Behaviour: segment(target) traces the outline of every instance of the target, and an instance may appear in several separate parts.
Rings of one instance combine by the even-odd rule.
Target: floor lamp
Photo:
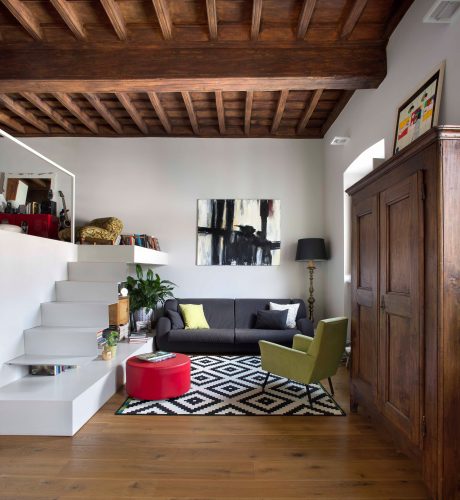
[[[306,261],[309,275],[309,295],[308,300],[309,318],[313,323],[314,319],[314,304],[315,300],[313,295],[314,291],[313,285],[314,271],[316,268],[315,261],[320,261],[327,260],[327,256],[326,252],[324,239],[320,238],[304,238],[298,240],[296,255],[296,261]]]

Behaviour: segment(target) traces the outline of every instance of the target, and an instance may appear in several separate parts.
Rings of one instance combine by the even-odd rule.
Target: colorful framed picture
[[[445,60],[441,65],[433,72],[423,85],[418,88],[412,95],[399,106],[398,111],[393,153],[395,154],[403,149],[412,142],[434,126],[438,125],[439,112],[445,67]]]

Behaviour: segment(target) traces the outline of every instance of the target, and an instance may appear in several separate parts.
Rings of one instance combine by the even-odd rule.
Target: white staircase
[[[116,391],[124,382],[126,360],[131,356],[152,350],[152,341],[142,344],[119,343],[117,357],[111,361],[102,361],[98,356],[96,333],[109,325],[108,306],[118,301],[118,283],[125,280],[137,258],[143,263],[167,264],[167,254],[146,249],[106,247],[81,246],[79,250],[79,261],[68,263],[68,281],[56,282],[56,301],[41,304],[41,325],[24,331],[24,354],[8,362],[12,364],[22,365],[43,364],[70,365],[78,367],[56,376],[27,376],[0,388],[0,434],[37,435],[73,435]],[[99,261],[104,258],[108,261]]]

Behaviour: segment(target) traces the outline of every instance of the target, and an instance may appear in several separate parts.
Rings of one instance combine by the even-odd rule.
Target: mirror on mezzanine
[[[5,231],[21,233],[48,238],[74,242],[75,202],[75,175],[51,159],[40,153],[35,147],[35,140],[27,140],[27,144],[23,141],[16,138],[0,127],[0,235]]]

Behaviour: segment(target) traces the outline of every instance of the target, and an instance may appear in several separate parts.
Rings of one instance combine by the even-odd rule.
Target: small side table
[[[190,390],[191,381],[190,377],[191,371],[191,365],[190,358],[184,354],[176,353],[176,357],[154,363],[143,360],[136,357],[132,357],[127,361],[126,370],[126,390],[129,396],[141,400],[161,400],[173,398],[183,395]]]

